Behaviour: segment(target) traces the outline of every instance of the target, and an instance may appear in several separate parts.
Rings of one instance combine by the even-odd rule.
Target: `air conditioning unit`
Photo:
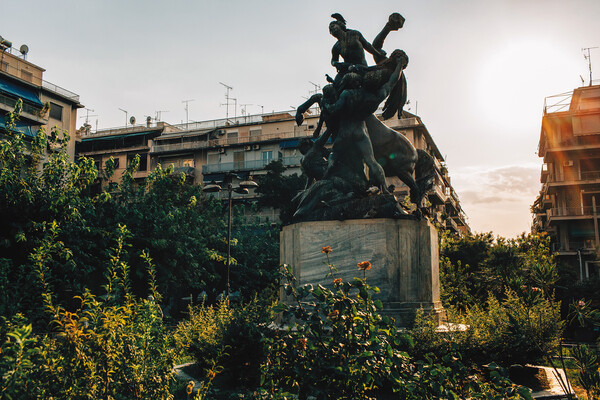
[[[574,165],[573,160],[566,160],[568,161],[564,161],[563,166],[568,167],[572,167]]]
[[[260,149],[260,145],[259,144],[255,144],[252,146],[254,150],[256,150]]]
[[[216,134],[219,135],[223,135],[225,134],[225,130],[219,129],[217,131],[216,129]]]
[[[249,145],[245,145],[244,148],[245,151],[249,151],[253,148]]]
[[[218,149],[218,152],[221,153],[225,153],[225,149],[226,148],[222,147]]]

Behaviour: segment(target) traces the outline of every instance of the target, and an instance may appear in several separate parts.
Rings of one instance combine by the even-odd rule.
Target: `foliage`
[[[490,294],[499,299],[503,298],[509,289],[520,293],[523,287],[534,286],[539,277],[532,275],[536,273],[545,273],[535,265],[545,266],[546,272],[549,264],[555,265],[555,260],[550,251],[550,238],[546,234],[540,233],[523,234],[515,239],[494,238],[492,233],[469,234],[462,237],[451,235],[441,232],[440,255],[440,280],[442,288],[441,297],[444,306],[464,310],[475,305],[484,304]],[[556,268],[552,266],[552,273],[556,274]],[[551,284],[557,283],[555,275]]]
[[[12,128],[19,116],[19,107],[16,112],[8,114],[7,128],[0,139],[0,265],[0,315],[10,316],[20,312],[25,313],[37,329],[45,325],[38,288],[30,284],[37,276],[28,255],[40,244],[49,225],[57,223],[56,244],[65,250],[47,264],[52,277],[47,282],[57,304],[69,307],[74,306],[73,297],[88,289],[93,293],[99,292],[107,266],[104,262],[112,235],[118,230],[119,224],[128,226],[127,250],[122,256],[129,269],[129,280],[132,293],[144,297],[148,294],[146,279],[147,264],[142,255],[146,252],[152,254],[156,266],[155,285],[164,295],[166,315],[177,315],[177,311],[185,309],[184,296],[196,297],[204,290],[213,302],[225,286],[225,266],[211,255],[226,253],[225,205],[202,194],[201,187],[187,184],[183,175],[157,167],[143,183],[133,178],[140,161],[138,156],[128,165],[119,183],[111,182],[105,191],[95,194],[93,187],[99,185],[97,177],[114,180],[115,162],[110,158],[100,173],[91,159],[81,158],[75,163],[70,161],[66,149],[69,139],[68,134],[54,130],[48,134],[41,129],[32,140]],[[277,269],[277,236],[274,229],[239,225],[233,234],[245,238],[232,248],[232,256],[240,260],[232,279],[232,286],[248,299],[267,288],[272,291]]]
[[[219,372],[223,372],[222,377],[231,385],[254,387],[258,386],[260,374],[260,365],[264,357],[264,352],[262,343],[263,325],[270,320],[269,305],[256,299],[244,305],[231,306],[226,298],[213,306],[199,305],[189,307],[189,319],[180,321],[174,334],[174,343],[179,352],[180,356],[192,355],[200,372],[200,376],[209,376],[215,372],[215,368],[220,368]]]
[[[317,398],[356,399],[374,398],[378,394],[395,392],[399,398],[411,399],[434,398],[488,398],[492,399],[530,397],[524,388],[512,385],[502,374],[500,369],[494,372],[494,378],[486,384],[471,375],[471,371],[463,364],[459,353],[447,353],[439,357],[429,354],[419,359],[414,359],[409,355],[412,345],[411,338],[397,330],[391,321],[376,312],[382,308],[381,301],[373,298],[378,289],[367,284],[366,272],[371,266],[364,263],[358,263],[364,278],[356,278],[350,282],[344,282],[335,276],[337,270],[329,263],[329,276],[334,281],[330,287],[308,285],[297,287],[290,267],[285,267],[283,273],[287,283],[283,286],[289,302],[279,304],[275,310],[282,313],[283,322],[287,324],[268,344],[269,351],[263,367],[263,391],[273,398],[280,398],[286,393],[295,393],[301,400],[313,396]],[[331,250],[324,246],[323,252],[327,254]]]
[[[88,398],[169,399],[172,378],[173,356],[162,320],[162,311],[153,299],[139,300],[131,295],[128,283],[128,265],[121,260],[124,239],[127,235],[126,227],[121,227],[109,264],[114,267],[108,269],[105,296],[96,296],[88,291],[76,298],[79,303],[77,310],[70,311],[54,303],[52,293],[47,282],[50,276],[49,265],[55,257],[57,228],[54,224],[38,248],[34,249],[31,257],[36,269],[46,313],[51,317],[51,335],[37,336],[33,334],[32,327],[20,314],[9,320],[3,317],[0,329],[0,373],[2,380],[0,387],[1,397],[9,399],[26,398]],[[155,269],[150,259],[146,257],[151,278]],[[161,298],[154,290],[151,283],[152,298]]]
[[[293,200],[299,191],[303,189],[306,183],[306,177],[296,175],[298,174],[284,175],[285,169],[281,160],[274,160],[265,167],[267,173],[259,178],[256,182],[260,185],[255,191],[260,194],[258,202],[258,206],[262,208],[269,207],[280,210],[280,219],[282,224],[289,224],[296,209],[296,204]]]
[[[448,311],[455,329],[441,336],[436,330],[436,326],[423,315],[418,316],[412,332],[415,342],[415,355],[421,356],[430,352],[440,354],[458,351],[468,363],[481,365],[494,362],[506,367],[512,364],[523,364],[535,362],[556,349],[561,331],[561,322],[558,318],[558,313],[554,306],[537,291],[528,299],[518,296],[513,290],[508,290],[502,301],[491,295],[485,304],[472,306],[462,313]]]

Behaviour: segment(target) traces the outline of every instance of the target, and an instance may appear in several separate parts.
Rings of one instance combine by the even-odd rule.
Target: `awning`
[[[294,140],[281,141],[280,143],[280,147],[281,149],[290,148],[297,148],[299,143],[299,140],[297,139],[292,139]]]
[[[27,87],[18,85],[0,77],[0,92],[2,92],[16,98],[21,98],[25,102],[31,103],[39,106],[43,106],[43,104],[40,100],[37,94],[34,90]]]
[[[94,137],[93,133],[90,137],[86,137],[81,139],[82,142],[94,141],[105,140],[110,140],[136,136],[145,135],[153,132],[144,131],[146,132],[131,133],[129,134],[111,135]]]
[[[31,137],[35,137],[39,128],[39,125],[31,125],[21,121],[16,121],[15,126],[15,130],[22,133],[27,136]],[[6,125],[5,123],[4,116],[0,116],[0,129],[6,129]]]

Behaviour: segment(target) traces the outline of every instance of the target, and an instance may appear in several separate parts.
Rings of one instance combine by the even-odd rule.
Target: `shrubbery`
[[[170,391],[173,380],[172,373],[174,354],[163,323],[162,312],[155,300],[160,300],[154,281],[154,267],[150,258],[146,256],[151,296],[148,300],[137,299],[131,295],[129,287],[128,266],[121,258],[124,238],[127,232],[123,226],[112,253],[106,279],[106,293],[102,296],[96,296],[87,291],[81,296],[76,298],[78,305],[76,310],[70,311],[55,303],[47,281],[49,264],[52,259],[57,230],[55,225],[40,246],[34,250],[32,258],[41,288],[45,311],[51,321],[48,333],[35,335],[25,317],[18,314],[9,320],[3,317],[0,326],[0,372],[0,397],[10,399],[33,398],[55,398],[62,399],[83,398],[166,399],[172,398]]]

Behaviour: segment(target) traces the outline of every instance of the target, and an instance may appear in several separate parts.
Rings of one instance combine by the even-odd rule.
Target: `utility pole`
[[[589,72],[589,86],[592,86],[592,71],[591,56],[590,52],[592,49],[596,49],[599,47],[590,47],[586,48],[582,48],[582,50],[584,57],[588,62]],[[587,54],[586,56],[586,52],[587,50]]]
[[[229,94],[232,89],[233,91],[233,87],[227,85],[221,82],[218,83],[222,85],[226,88],[226,93],[225,98],[226,96],[226,103],[224,104],[220,104],[226,106],[226,120],[228,120],[229,112],[228,110],[230,102],[229,103],[230,99]]]
[[[186,129],[188,129],[189,120],[188,115],[188,109],[189,111],[188,103],[192,101],[194,101],[194,99],[189,99],[191,100],[185,100],[181,102],[184,103],[185,103],[186,121]]]

